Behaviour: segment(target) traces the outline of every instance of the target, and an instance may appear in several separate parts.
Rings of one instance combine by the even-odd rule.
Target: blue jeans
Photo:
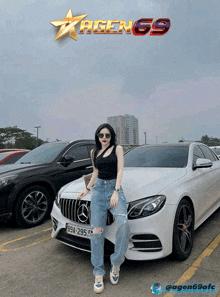
[[[112,265],[118,268],[124,262],[125,258],[124,256],[127,250],[128,245],[129,241],[130,230],[128,222],[127,215],[126,199],[123,192],[121,187],[118,197],[118,205],[115,209],[110,208],[110,200],[115,188],[116,179],[108,180],[103,180],[98,178],[96,181],[92,190],[91,205],[91,224],[92,228],[101,228],[101,231],[98,233],[93,233],[91,237],[91,262],[94,267],[93,274],[96,275],[105,275],[104,262],[104,245],[107,214],[108,208],[114,217],[117,227],[114,253],[110,257]]]

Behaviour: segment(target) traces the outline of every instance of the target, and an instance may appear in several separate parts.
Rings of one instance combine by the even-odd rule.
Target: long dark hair
[[[112,126],[107,123],[104,123],[100,125],[97,129],[95,133],[95,144],[96,142],[95,151],[97,152],[99,152],[97,151],[101,149],[101,144],[98,137],[98,133],[103,129],[106,128],[110,131],[111,137],[110,142],[110,146],[115,145],[116,145],[116,134]]]

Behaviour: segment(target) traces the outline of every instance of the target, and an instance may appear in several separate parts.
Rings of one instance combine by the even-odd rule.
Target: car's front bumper
[[[127,251],[125,255],[126,258],[132,260],[148,260],[162,258],[168,256],[172,251],[172,246],[173,226],[175,211],[175,205],[165,205],[158,213],[141,219],[129,220],[130,230],[130,239]],[[53,224],[52,237],[56,238],[66,244],[78,249],[86,251],[90,251],[90,239],[71,235],[66,232],[66,224],[69,223],[69,224],[73,223],[72,221],[62,215],[61,211],[54,202],[53,208],[51,214]],[[105,244],[105,248],[110,251],[114,251],[115,235],[117,227],[115,221],[112,224],[106,227],[106,232],[105,236],[106,240]],[[82,223],[77,225],[83,227]]]

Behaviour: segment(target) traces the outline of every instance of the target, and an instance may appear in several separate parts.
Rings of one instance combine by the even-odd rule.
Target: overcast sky
[[[39,136],[43,140],[93,138],[97,126],[106,121],[108,116],[131,114],[139,119],[139,130],[140,144],[144,143],[144,132],[147,131],[147,139],[149,143],[159,142],[176,142],[181,138],[198,140],[205,134],[220,138],[220,70],[219,66],[220,16],[220,2],[216,0],[165,0],[110,1],[88,0],[80,1],[58,0],[0,0],[2,25],[0,46],[1,52],[1,66],[0,127],[17,126],[36,135],[35,125],[40,125]],[[88,13],[87,20],[116,20],[135,21],[141,18],[171,18],[171,28],[164,36],[136,36],[127,33],[110,35],[94,34],[79,34],[80,24],[76,25],[77,41],[68,36],[54,41],[58,29],[49,23],[64,18],[70,7],[74,16]]]

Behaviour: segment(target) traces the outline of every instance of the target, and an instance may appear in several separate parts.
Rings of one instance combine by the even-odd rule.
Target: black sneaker
[[[96,293],[102,293],[104,289],[103,276],[101,275],[97,275],[95,276],[94,291]]]
[[[111,283],[115,285],[116,284],[118,283],[119,279],[119,275],[120,267],[116,267],[112,266],[110,272],[110,279]]]

